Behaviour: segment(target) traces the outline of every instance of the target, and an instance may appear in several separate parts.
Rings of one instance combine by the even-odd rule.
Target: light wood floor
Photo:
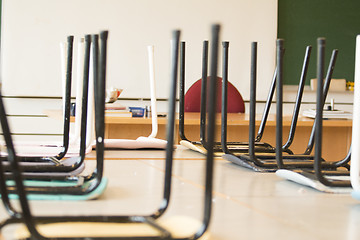
[[[256,173],[232,164],[218,157],[215,161],[215,177],[212,220],[209,231],[213,240],[263,239],[294,239],[309,240],[316,239],[337,240],[341,239],[352,240],[360,240],[360,203],[347,194],[339,195],[322,193],[281,179],[272,173]],[[164,168],[164,151],[111,151],[106,153],[105,176],[109,178],[109,184],[103,196],[97,200],[81,202],[51,201],[32,201],[31,206],[35,215],[52,214],[57,215],[70,214],[74,215],[79,214],[148,214],[154,211],[159,206],[162,195]],[[198,219],[202,218],[202,203],[204,175],[204,155],[180,148],[175,151],[175,156],[173,176],[173,189],[170,206],[164,217],[175,215],[186,215]],[[12,239],[14,229],[18,226],[14,225],[3,230],[2,234],[5,239]],[[2,207],[0,214],[1,220],[7,215]],[[91,167],[95,161],[88,160],[87,166]],[[92,160],[95,153],[91,153],[87,158]]]

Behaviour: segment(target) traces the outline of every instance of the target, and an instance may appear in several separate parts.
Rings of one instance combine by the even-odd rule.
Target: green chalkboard
[[[353,81],[354,73],[355,45],[356,34],[360,34],[360,0],[278,0],[278,37],[285,39],[284,74],[284,83],[291,85],[298,84],[306,45],[311,45],[313,46],[309,70],[307,77],[307,84],[309,84],[309,78],[316,78],[316,38],[321,37],[326,37],[326,64],[329,61],[332,49],[338,49],[339,53],[334,71],[333,78],[344,78],[348,81]]]

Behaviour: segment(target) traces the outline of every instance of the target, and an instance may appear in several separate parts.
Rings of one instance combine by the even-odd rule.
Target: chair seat
[[[195,82],[188,90],[185,95],[184,100],[184,112],[200,112],[201,100],[201,79]],[[230,113],[245,113],[245,107],[243,99],[240,93],[232,83],[228,82],[228,98],[227,96],[228,101],[227,112]],[[216,111],[221,113],[222,78],[218,77],[217,80],[217,97],[218,95],[217,102]]]

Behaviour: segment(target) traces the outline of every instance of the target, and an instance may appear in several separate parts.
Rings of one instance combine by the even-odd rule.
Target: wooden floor
[[[360,203],[347,194],[338,195],[321,193],[309,188],[280,179],[274,173],[256,173],[232,164],[218,157],[215,161],[215,170],[212,220],[209,230],[212,240],[263,239],[294,239],[309,240],[316,239],[337,240],[341,239],[356,240],[360,239]],[[164,168],[164,151],[106,151],[105,175],[109,180],[109,184],[104,194],[97,200],[81,202],[61,201],[31,201],[31,207],[34,213],[38,215],[47,214],[61,215],[68,214],[102,214],[107,215],[122,214],[148,214],[154,211],[159,206],[162,195]],[[175,215],[186,215],[200,220],[202,216],[204,179],[204,156],[198,153],[178,147],[175,153],[171,201],[169,208],[163,218]],[[13,239],[13,233],[18,226],[14,225],[5,228],[2,232],[4,239]],[[94,163],[94,153],[89,153],[86,167],[91,168]],[[2,220],[7,215],[2,207],[0,213]]]

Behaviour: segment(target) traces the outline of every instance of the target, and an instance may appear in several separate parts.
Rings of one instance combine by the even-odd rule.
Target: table
[[[326,160],[333,161],[340,160],[346,155],[351,143],[352,120],[323,120],[323,155]],[[151,118],[131,118],[111,116],[105,116],[106,127],[105,138],[112,138],[135,139],[139,136],[148,136],[151,132]],[[228,113],[228,141],[248,141],[248,130],[249,120],[247,114],[235,113]],[[300,116],[298,120],[297,128],[294,141],[290,149],[295,153],[302,153],[305,151],[311,131],[313,120],[309,118]],[[200,113],[185,113],[185,135],[190,140],[197,141],[199,138]],[[275,115],[270,115],[268,119],[264,134],[262,141],[267,142],[275,146],[275,130],[276,126]],[[166,128],[167,118],[158,118],[158,138],[166,139]],[[291,116],[284,116],[283,121],[283,144],[287,141],[291,123]],[[217,122],[216,141],[220,141],[220,125],[221,121],[220,114],[217,114]],[[175,129],[175,142],[178,143],[180,139],[178,132],[178,120]],[[256,115],[256,129],[260,126],[261,115]]]

